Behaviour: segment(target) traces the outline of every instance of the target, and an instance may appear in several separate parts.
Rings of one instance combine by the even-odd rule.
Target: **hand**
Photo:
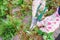
[[[60,16],[59,16],[57,11],[52,15],[47,17],[41,21],[39,22],[38,20],[37,24],[41,31],[48,33],[53,32],[57,29],[59,28],[60,22]],[[46,27],[43,27],[44,26]]]

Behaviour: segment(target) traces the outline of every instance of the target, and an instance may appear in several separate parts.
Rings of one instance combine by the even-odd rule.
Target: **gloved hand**
[[[53,32],[58,28],[59,28],[60,22],[60,15],[58,13],[58,7],[57,10],[53,15],[47,17],[41,21],[39,22],[37,22],[37,24],[41,31],[48,33]],[[44,26],[44,27],[43,28],[43,26]]]

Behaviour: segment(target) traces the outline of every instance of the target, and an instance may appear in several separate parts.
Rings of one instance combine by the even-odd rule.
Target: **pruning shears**
[[[45,7],[43,11],[39,14],[38,13],[40,6],[41,8],[41,3],[37,8],[35,17],[32,17],[32,22],[30,27],[31,31],[36,25],[38,21],[41,21],[43,15],[46,13],[47,7]]]

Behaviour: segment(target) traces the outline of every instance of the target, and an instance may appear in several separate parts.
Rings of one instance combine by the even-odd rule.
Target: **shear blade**
[[[35,26],[37,22],[37,18],[35,16],[33,19],[32,17],[32,22],[30,27],[31,31]]]

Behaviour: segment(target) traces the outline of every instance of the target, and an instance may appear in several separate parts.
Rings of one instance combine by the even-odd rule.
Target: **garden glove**
[[[58,7],[56,13],[55,11],[53,15],[47,17],[41,21],[39,22],[37,22],[37,24],[41,31],[48,33],[53,32],[58,28],[59,28],[60,22],[60,16],[58,10],[59,12],[58,8],[59,9]],[[42,27],[43,26],[45,27]]]

